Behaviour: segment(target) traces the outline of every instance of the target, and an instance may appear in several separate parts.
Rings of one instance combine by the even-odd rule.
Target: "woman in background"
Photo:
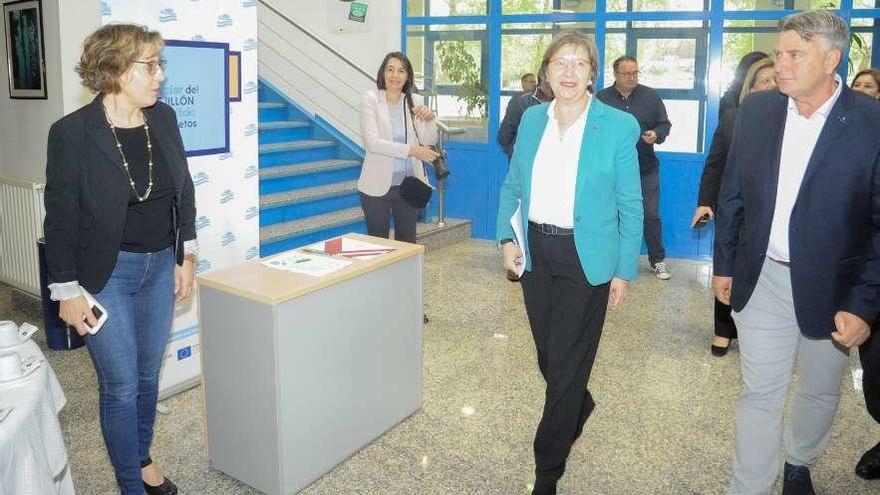
[[[739,105],[752,92],[770,90],[776,88],[776,79],[774,63],[770,58],[764,58],[755,62],[747,70],[736,106],[728,108],[724,113],[714,134],[710,151],[707,157],[701,179],[697,206],[692,221],[691,227],[699,227],[713,217],[729,148],[733,138],[734,125]],[[714,309],[714,338],[710,348],[712,355],[722,358],[728,351],[731,340],[737,338],[737,330],[731,315],[731,307],[716,299]]]
[[[722,96],[719,106],[719,118],[720,120],[728,108],[738,107],[743,86],[747,71],[756,61],[769,57],[766,53],[758,51],[754,51],[748,53],[741,58],[735,70],[733,79],[725,92]]]
[[[377,89],[369,90],[363,94],[360,109],[360,122],[366,153],[358,182],[361,204],[366,220],[369,235],[388,239],[390,230],[390,218],[394,218],[395,239],[415,244],[418,210],[406,202],[400,195],[400,185],[407,176],[414,176],[428,184],[423,162],[432,162],[440,155],[428,146],[435,144],[438,135],[433,113],[425,105],[414,105],[412,94],[414,71],[408,58],[402,52],[393,52],[386,55],[379,68],[376,80]]]
[[[857,73],[853,79],[851,86],[851,89],[864,93],[874,98],[880,99],[880,72],[876,69],[866,69]]]
[[[158,100],[160,84],[165,80],[162,35],[141,26],[112,23],[87,36],[77,70],[85,87],[98,94],[91,103],[54,123],[49,132],[44,226],[51,297],[60,302],[60,317],[83,335],[96,370],[99,387],[101,431],[122,494],[176,495],[177,487],[162,474],[150,456],[156,410],[160,369],[170,332],[175,302],[189,297],[193,283],[196,251],[194,191],[174,110]],[[82,293],[86,290],[106,309],[108,319],[96,333],[87,335],[87,327],[97,323]]]

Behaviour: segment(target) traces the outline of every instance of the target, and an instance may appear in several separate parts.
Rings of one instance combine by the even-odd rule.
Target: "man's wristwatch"
[[[511,238],[505,238],[498,241],[497,245],[498,249],[500,249],[506,244],[510,243],[514,243],[514,240]]]
[[[184,261],[188,260],[192,262],[194,265],[197,264],[197,257],[196,253],[192,252],[191,252],[184,254]]]

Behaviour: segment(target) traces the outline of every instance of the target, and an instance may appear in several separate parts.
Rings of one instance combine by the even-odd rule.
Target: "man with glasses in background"
[[[638,83],[639,72],[637,58],[625,55],[616,59],[613,64],[615,84],[597,93],[597,98],[604,103],[633,115],[639,122],[641,129],[641,135],[636,145],[640,169],[644,211],[644,237],[647,245],[650,266],[659,279],[668,280],[671,276],[665,261],[665,252],[662,235],[662,227],[659,211],[660,184],[659,179],[659,161],[654,151],[654,143],[662,144],[670,132],[671,125],[663,101],[655,90]]]

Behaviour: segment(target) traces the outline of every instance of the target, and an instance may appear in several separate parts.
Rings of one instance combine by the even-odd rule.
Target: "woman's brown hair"
[[[95,93],[114,94],[122,90],[117,79],[146,53],[161,52],[164,42],[159,32],[150,30],[144,26],[129,24],[110,24],[97,29],[85,39],[81,58],[75,69],[82,79],[82,84]]]

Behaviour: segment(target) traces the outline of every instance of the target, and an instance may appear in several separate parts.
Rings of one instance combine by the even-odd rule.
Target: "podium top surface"
[[[351,264],[339,270],[324,276],[318,277],[265,266],[260,260],[253,260],[230,267],[219,269],[197,277],[198,283],[202,286],[233,294],[265,304],[276,305],[356,277],[368,272],[424,253],[424,246],[353,233],[342,235],[348,238],[394,248],[394,251],[368,259],[351,258]],[[337,254],[334,258],[350,259]],[[302,252],[300,247],[291,251]],[[307,253],[302,253],[311,256],[323,256]]]

